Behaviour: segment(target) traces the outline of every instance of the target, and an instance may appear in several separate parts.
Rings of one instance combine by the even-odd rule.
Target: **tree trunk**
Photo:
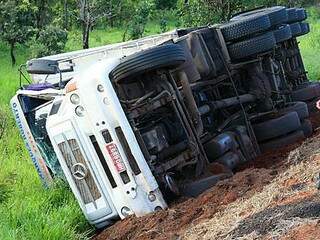
[[[84,22],[83,25],[83,49],[88,49],[89,47],[89,39],[90,27],[88,23]]]
[[[11,42],[10,45],[10,53],[12,65],[13,67],[16,63],[16,59],[14,54],[15,42]]]
[[[64,21],[63,26],[64,24],[64,29],[68,30],[69,28],[69,20],[68,5],[67,0],[64,0],[64,15],[63,17]]]

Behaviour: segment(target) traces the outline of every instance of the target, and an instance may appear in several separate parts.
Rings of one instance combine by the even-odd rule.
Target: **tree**
[[[35,25],[38,30],[42,29],[48,24],[51,22],[52,14],[50,3],[52,3],[51,1],[47,0],[30,0],[30,2],[34,7],[35,11],[34,16]]]
[[[32,41],[29,42],[30,47],[32,55],[32,57],[40,57],[57,54],[63,52],[65,45],[67,41],[67,35],[68,37],[67,31],[55,26],[49,25],[44,29],[40,31],[39,32],[37,37],[33,37]]]
[[[12,65],[16,65],[16,59],[14,51],[17,43],[24,43],[31,37],[34,32],[33,23],[33,18],[35,10],[28,1],[8,0],[0,0],[0,29],[2,33],[0,37],[10,45],[10,53]]]
[[[115,1],[109,0],[78,0],[79,14],[79,20],[81,21],[82,25],[82,35],[83,49],[85,49],[89,48],[89,36],[90,32],[95,24],[96,24],[97,20],[103,17],[108,17],[106,18],[110,19],[114,17],[113,8],[114,10],[113,5],[116,4],[121,4],[121,0],[114,4]]]
[[[136,39],[142,37],[145,31],[145,27],[150,17],[151,13],[154,8],[154,2],[149,0],[139,1],[139,2],[131,0],[126,0],[122,5],[121,13],[119,17],[123,19],[122,25],[125,26],[125,30],[123,34],[122,40],[124,41],[127,40],[127,35],[129,35],[129,39]]]

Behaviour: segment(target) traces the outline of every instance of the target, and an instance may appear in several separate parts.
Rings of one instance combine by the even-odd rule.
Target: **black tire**
[[[276,41],[273,32],[269,32],[262,35],[229,45],[228,48],[229,54],[232,59],[240,59],[244,58],[261,53],[268,51],[272,49],[276,46]]]
[[[274,118],[269,119],[263,122],[257,123],[252,125],[255,134],[258,142],[261,142],[276,138],[287,134],[291,132],[295,131],[300,128],[301,124],[300,125],[300,120],[297,113],[295,112],[286,112],[288,113],[283,113]]]
[[[276,43],[280,43],[284,41],[288,40],[293,37],[292,36],[292,35],[290,26],[287,24],[285,25],[280,26],[277,30],[273,31],[276,42]]]
[[[301,124],[301,126],[300,130],[302,130],[305,136],[305,137],[309,137],[312,136],[313,132],[313,127],[311,121],[309,119],[305,119]]]
[[[307,18],[307,14],[305,10],[306,9],[300,8],[289,8],[287,9],[288,21],[286,22],[291,23],[303,21]]]
[[[239,18],[238,20],[232,21],[229,22],[220,26],[221,31],[225,39],[225,41],[232,41],[246,37],[254,34],[268,30],[271,26],[271,24],[268,16],[263,14],[252,14],[252,15],[245,17]]]
[[[280,148],[296,142],[305,138],[303,131],[299,130],[292,133],[282,137],[263,143],[259,145],[261,152],[265,152],[269,150]]]
[[[231,19],[231,21],[233,21],[241,19],[241,18],[250,16],[250,15],[259,13],[262,14],[266,14],[269,18],[271,26],[275,26],[286,22],[288,21],[288,15],[286,9],[286,7],[280,6],[276,6],[274,7],[259,9],[243,13],[236,16]]]
[[[301,29],[300,34],[296,35],[298,36],[301,36],[309,33],[310,31],[310,27],[308,23],[300,22],[300,27]]]
[[[290,24],[291,32],[293,37],[299,36],[301,33],[301,27],[299,22],[295,22],[297,23],[292,23]]]
[[[303,88],[299,88],[293,91],[292,92],[291,96],[293,101],[308,101],[320,96],[320,84],[318,83],[309,83],[308,85],[304,85],[304,87]]]
[[[308,108],[309,113],[314,113],[319,111],[319,109],[317,109],[317,101],[319,100],[317,97],[317,99],[307,102]]]
[[[130,78],[134,77],[140,74],[158,69],[171,68],[175,68],[177,67],[186,61],[186,59],[183,48],[181,46],[174,44],[163,45],[154,47],[131,55],[127,57],[123,58],[120,64],[114,68],[110,74],[110,79],[119,83],[124,82],[122,81],[130,82]]]
[[[288,17],[287,23],[292,23],[298,21],[296,20],[297,18],[297,13],[295,8],[288,8],[286,9]]]
[[[300,120],[303,120],[309,117],[308,105],[304,102],[290,102],[285,105],[285,108],[280,109],[279,112],[282,113],[294,111],[297,112],[298,115]]]
[[[296,8],[296,11],[297,21],[303,21],[307,19],[307,13],[305,9],[303,8]]]

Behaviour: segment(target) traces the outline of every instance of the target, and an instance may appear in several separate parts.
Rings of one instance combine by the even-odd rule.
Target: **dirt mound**
[[[163,210],[140,218],[131,217],[117,223],[95,238],[96,240],[101,239],[174,239],[189,226],[200,222],[211,217],[217,212],[222,210],[227,205],[246,194],[247,198],[256,191],[261,191],[265,185],[271,181],[275,173],[273,171],[265,169],[256,169],[254,172],[251,168],[240,172],[230,179],[222,181],[212,188],[195,199],[188,199],[180,203],[176,204],[167,210]]]
[[[304,228],[314,229],[316,233],[320,231],[315,229],[318,224],[313,222],[316,218],[320,220],[320,203],[315,183],[315,177],[320,171],[320,157],[313,157],[320,152],[320,137],[318,130],[314,136],[303,142],[297,143],[276,151],[270,151],[249,164],[239,167],[239,172],[229,179],[224,180],[195,199],[181,199],[176,203],[172,204],[169,209],[160,211],[140,218],[130,217],[115,224],[93,238],[97,240],[108,239],[211,239],[303,239],[305,238],[296,238]],[[316,127],[320,125],[320,117],[312,117]]]

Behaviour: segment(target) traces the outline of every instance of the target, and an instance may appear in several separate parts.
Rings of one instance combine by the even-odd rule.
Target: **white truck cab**
[[[177,37],[175,31],[129,42],[45,57],[45,60],[58,62],[59,72],[48,74],[35,71],[30,73],[32,84],[21,88],[11,100],[11,106],[18,126],[32,160],[44,185],[48,187],[56,176],[66,179],[88,221],[98,228],[108,225],[118,218],[124,218],[132,214],[139,216],[167,207],[157,183],[140,149],[134,134],[128,122],[109,78],[109,74],[123,57]]]
[[[108,76],[110,71],[120,62],[116,59],[108,59],[94,63],[68,83],[65,89],[73,89],[63,97],[54,99],[53,106],[58,106],[54,112],[48,116],[46,128],[65,175],[83,211],[91,222],[97,226],[102,222],[119,217],[123,218],[131,214],[141,216],[158,209],[164,209],[166,205],[158,186],[146,162],[124,113]]]

